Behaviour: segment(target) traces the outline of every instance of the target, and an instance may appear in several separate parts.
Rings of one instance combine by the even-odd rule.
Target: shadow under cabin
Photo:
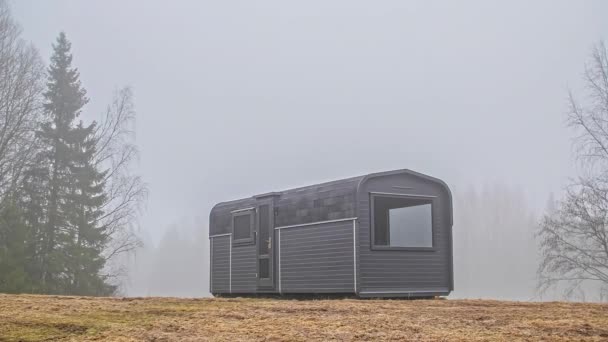
[[[420,297],[447,296],[453,289],[452,202],[450,190],[443,181],[420,173],[405,169],[377,173],[277,192],[216,204],[210,212],[210,292],[214,295],[299,294],[334,294],[364,297]]]

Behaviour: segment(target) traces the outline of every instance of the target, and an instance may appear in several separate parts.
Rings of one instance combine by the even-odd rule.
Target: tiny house
[[[267,193],[215,205],[211,210],[209,227],[210,249],[210,292],[215,295],[260,294],[349,294],[361,297],[424,297],[448,295],[453,289],[452,204],[450,189],[443,181],[411,170],[397,170],[371,174],[283,191]]]

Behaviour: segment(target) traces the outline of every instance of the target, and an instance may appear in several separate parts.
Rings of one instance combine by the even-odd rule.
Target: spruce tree
[[[43,182],[46,190],[44,217],[39,228],[42,244],[39,252],[40,260],[40,282],[43,291],[51,293],[63,293],[65,289],[65,265],[66,261],[65,249],[69,243],[67,235],[70,229],[68,219],[70,202],[68,198],[70,191],[70,166],[73,156],[70,150],[73,143],[73,122],[79,115],[83,106],[87,103],[86,92],[80,85],[78,69],[71,67],[72,57],[70,51],[71,45],[62,31],[53,47],[54,51],[48,71],[47,90],[44,94],[45,101],[44,108],[47,120],[42,126],[39,135],[43,148],[40,158],[42,170],[37,170],[38,175],[44,178]]]
[[[44,94],[46,119],[38,133],[42,149],[37,156],[37,167],[32,169],[26,183],[28,194],[26,200],[29,212],[26,216],[39,243],[37,247],[37,277],[41,292],[62,294],[105,295],[112,293],[114,288],[106,284],[101,272],[105,264],[102,253],[108,239],[104,229],[98,222],[103,213],[102,208],[105,202],[104,185],[105,173],[97,170],[95,161],[96,141],[94,133],[96,123],[86,126],[82,123],[75,123],[87,101],[86,92],[80,83],[78,70],[72,66],[71,44],[61,32],[56,42],[48,71],[47,90]]]
[[[72,229],[70,238],[71,244],[66,252],[69,257],[68,270],[70,278],[70,293],[81,295],[107,295],[113,293],[116,288],[106,284],[101,273],[105,263],[102,253],[108,241],[105,227],[99,223],[104,213],[101,209],[106,202],[107,198],[104,191],[106,172],[100,172],[95,165],[96,145],[96,140],[94,135],[95,123],[85,126],[81,121],[73,132],[74,136],[73,158],[70,170],[73,180],[73,185],[70,197],[71,209],[69,217],[69,222]]]

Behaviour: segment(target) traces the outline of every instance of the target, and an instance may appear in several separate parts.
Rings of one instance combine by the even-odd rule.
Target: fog
[[[128,84],[134,88],[137,113],[137,140],[141,153],[139,170],[149,185],[150,195],[139,225],[146,246],[128,260],[129,278],[122,291],[128,295],[208,296],[208,212],[216,202],[378,171],[407,168],[446,180],[454,195],[455,297],[486,297],[525,300],[539,298],[534,290],[536,262],[534,228],[550,196],[558,197],[577,169],[571,148],[572,133],[564,125],[567,88],[580,89],[580,76],[591,45],[608,34],[606,1],[415,2],[393,1],[309,1],[296,3],[276,1],[126,1],[83,2],[22,0],[13,2],[14,15],[24,28],[23,36],[38,46],[46,59],[51,55],[51,44],[62,29],[72,42],[74,61],[90,99],[83,115],[94,118],[102,113],[115,88]]]

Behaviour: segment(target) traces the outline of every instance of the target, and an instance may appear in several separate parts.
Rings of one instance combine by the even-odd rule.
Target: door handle
[[[268,237],[270,238],[267,240],[268,246],[269,251],[272,247],[272,237]]]

